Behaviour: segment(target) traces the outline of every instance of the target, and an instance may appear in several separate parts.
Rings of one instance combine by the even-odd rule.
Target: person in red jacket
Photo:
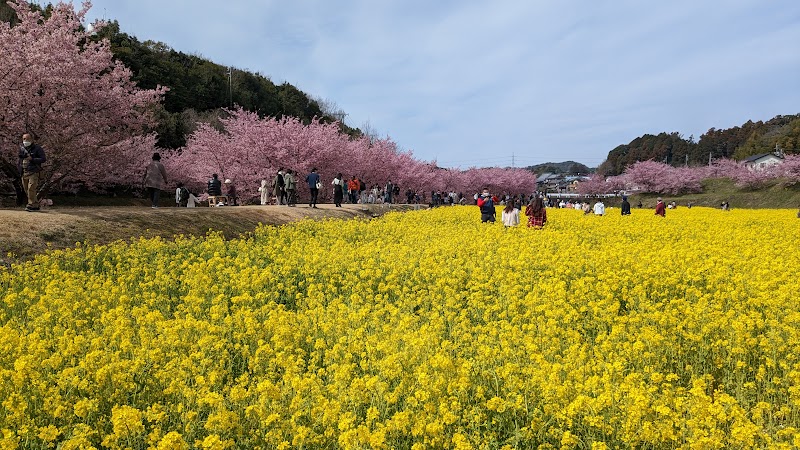
[[[657,204],[655,210],[655,214],[661,216],[661,217],[665,217],[665,216],[666,207],[660,196],[657,200]]]
[[[495,197],[490,194],[488,188],[484,188],[482,193],[477,201],[477,205],[480,209],[481,213],[481,222],[483,223],[487,222],[494,223],[495,221],[496,212],[495,205],[499,200]]]

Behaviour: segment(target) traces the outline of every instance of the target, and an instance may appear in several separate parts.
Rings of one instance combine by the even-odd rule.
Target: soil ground
[[[304,205],[294,207],[278,206],[244,206],[211,208],[207,207],[190,208],[162,207],[157,209],[141,206],[45,207],[41,212],[26,212],[23,208],[0,209],[0,264],[5,265],[29,259],[48,250],[72,247],[77,243],[101,244],[134,238],[159,236],[169,238],[179,235],[203,236],[210,231],[220,231],[227,238],[234,238],[253,231],[259,224],[280,225],[304,219],[318,219],[337,218],[344,219],[377,217],[391,210],[417,209],[420,205],[355,205],[345,204],[340,209],[331,204],[321,204],[317,210]]]

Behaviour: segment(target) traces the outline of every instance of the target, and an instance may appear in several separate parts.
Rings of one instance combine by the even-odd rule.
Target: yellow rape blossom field
[[[794,448],[800,445],[800,248],[800,223],[793,211],[685,209],[669,210],[663,219],[644,209],[622,218],[616,208],[603,218],[571,210],[548,210],[550,223],[542,230],[481,224],[476,206],[390,214],[376,220],[333,220],[260,228],[248,239],[225,240],[220,237],[156,239],[55,251],[0,272],[0,449],[257,449],[290,448],[326,449],[697,448]]]

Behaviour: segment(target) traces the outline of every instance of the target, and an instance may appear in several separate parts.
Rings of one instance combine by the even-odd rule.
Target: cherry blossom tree
[[[338,125],[313,121],[307,125],[294,118],[260,118],[257,114],[238,108],[228,111],[228,117],[221,119],[221,129],[201,123],[187,141],[187,146],[165,161],[168,171],[181,174],[182,181],[198,189],[205,189],[204,183],[214,172],[236,183],[238,194],[246,201],[255,198],[262,179],[271,182],[277,170],[282,167],[298,172],[298,193],[302,199],[307,197],[310,188],[304,183],[305,175],[313,168],[317,169],[323,181],[322,199],[332,198],[330,181],[340,172],[348,179],[355,175],[369,186],[376,185],[383,186],[390,180],[404,191],[408,189],[418,192],[450,190],[468,195],[486,186],[498,193],[528,193],[535,190],[535,174],[522,169],[470,169],[465,171],[439,168],[435,163],[416,160],[411,152],[401,151],[390,138],[380,139],[365,137],[351,138],[339,132]]]
[[[119,62],[113,60],[109,41],[96,39],[82,25],[91,4],[85,1],[79,11],[67,3],[59,3],[53,7],[49,18],[31,9],[27,1],[9,1],[20,21],[16,24],[0,23],[0,145],[5,149],[0,156],[2,171],[7,177],[16,178],[17,149],[23,133],[30,133],[45,149],[48,160],[43,169],[39,190],[46,191],[77,183],[91,188],[107,183],[132,185],[141,177],[140,171],[152,155],[154,141],[147,132],[154,123],[151,113],[167,89],[140,90],[131,79],[131,72]],[[97,22],[95,29],[103,25]]]

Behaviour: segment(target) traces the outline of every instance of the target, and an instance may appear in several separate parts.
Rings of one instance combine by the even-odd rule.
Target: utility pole
[[[233,107],[232,96],[232,66],[228,66],[228,71],[227,73],[229,77],[229,99],[231,109]]]
[[[709,155],[709,160],[708,165],[710,166],[712,162],[712,152],[710,152]]]
[[[512,153],[512,168],[516,167],[515,166],[515,156],[513,152]]]
[[[688,152],[685,156],[685,167],[688,167],[688,159],[689,161]]]

